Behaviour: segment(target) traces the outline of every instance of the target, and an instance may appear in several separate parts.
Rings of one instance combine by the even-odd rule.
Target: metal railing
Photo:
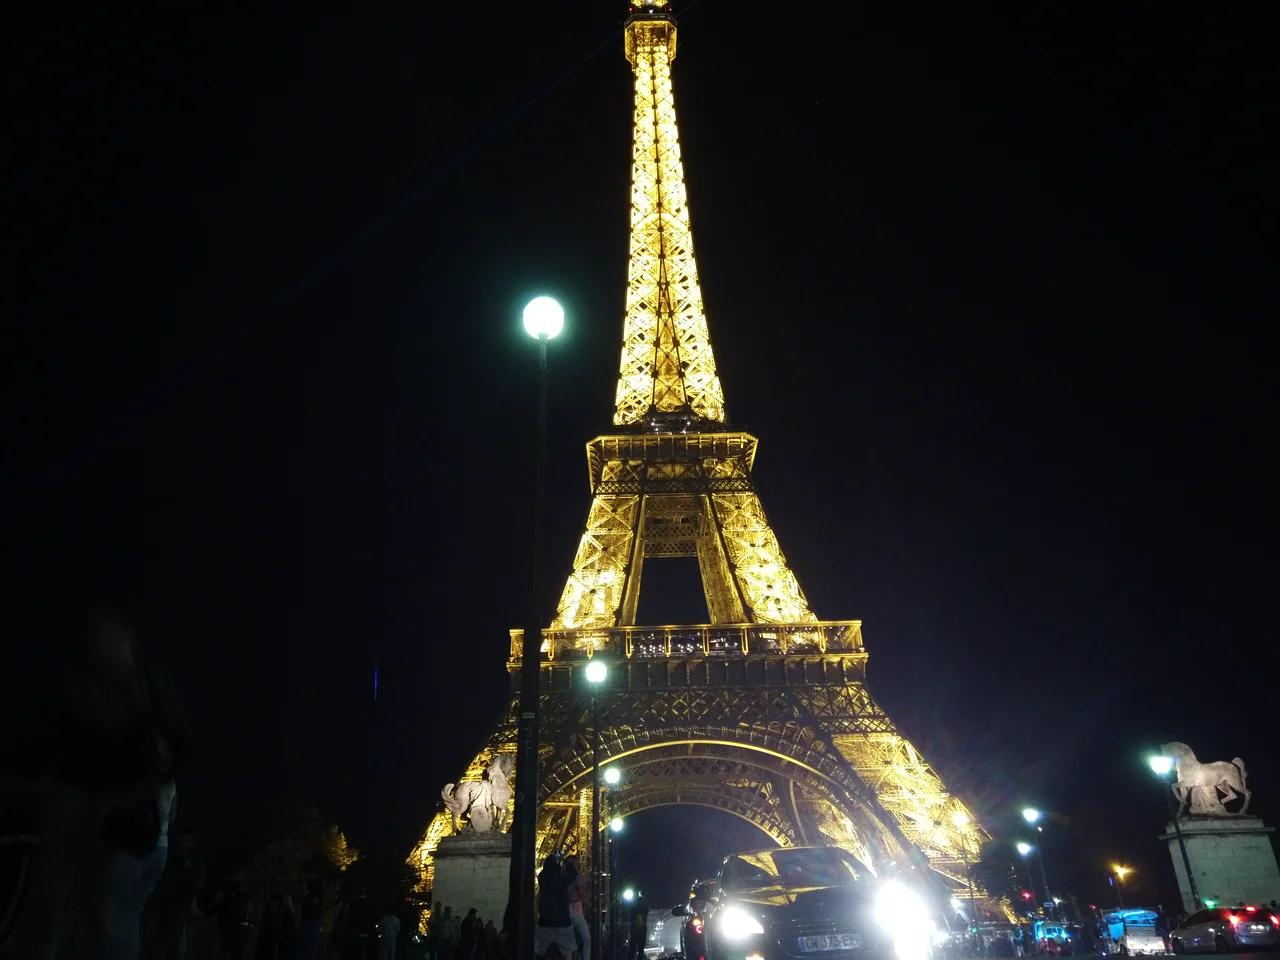
[[[774,624],[744,624],[637,626],[613,628],[543,629],[542,655],[547,660],[583,659],[597,655],[631,659],[659,659],[675,657],[732,658],[766,654],[799,655],[863,652],[860,620]],[[521,659],[524,630],[512,629],[510,655],[513,662]]]

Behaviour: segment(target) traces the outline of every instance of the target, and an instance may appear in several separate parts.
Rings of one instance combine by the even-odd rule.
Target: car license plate
[[[807,936],[798,938],[799,949],[804,952],[812,952],[856,949],[861,947],[861,938],[851,934],[833,934],[829,935]]]

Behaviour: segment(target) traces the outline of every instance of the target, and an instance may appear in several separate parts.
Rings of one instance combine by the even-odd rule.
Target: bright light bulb
[[[1028,824],[1035,824],[1041,817],[1041,812],[1034,808],[1028,807],[1022,810],[1022,815]]]
[[[614,766],[610,766],[605,769],[603,773],[603,778],[606,784],[611,785],[615,785],[619,783],[621,778],[620,770]]]
[[[562,331],[564,323],[564,312],[559,303],[551,297],[539,296],[530,301],[523,310],[523,326],[527,333],[535,339],[546,340],[555,338]]]
[[[1160,776],[1166,776],[1173,768],[1174,762],[1171,757],[1160,755],[1149,757],[1148,762],[1153,772]]]
[[[601,683],[606,679],[607,673],[607,666],[603,661],[595,659],[591,659],[586,666],[585,671],[585,675],[588,682],[595,684]]]
[[[635,898],[635,890],[631,887],[625,887],[621,895],[624,902],[632,902]]]
[[[1029,854],[1033,848],[1032,845],[1024,841],[1021,841],[1016,844],[1016,850],[1020,855],[1025,856]]]
[[[961,809],[952,814],[952,821],[955,826],[959,828],[963,828],[969,824],[970,819],[967,813]]]
[[[610,829],[615,833],[621,833],[624,827],[624,822],[623,818],[619,816],[614,816],[610,822]]]

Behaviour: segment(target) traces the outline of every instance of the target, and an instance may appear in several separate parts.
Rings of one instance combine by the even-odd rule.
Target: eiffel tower
[[[592,498],[583,535],[556,610],[541,640],[538,859],[557,848],[590,858],[592,708],[582,668],[590,657],[606,658],[611,670],[598,702],[602,763],[621,768],[621,784],[606,791],[603,822],[655,807],[684,804],[724,811],[752,823],[779,845],[837,843],[873,867],[892,862],[931,867],[932,875],[959,893],[987,833],[873,699],[865,684],[867,658],[859,620],[818,620],[778,543],[751,478],[758,438],[728,425],[698,280],[670,74],[678,32],[665,0],[633,9],[624,31],[625,53],[635,75],[629,263],[622,347],[612,431],[591,440],[586,448]],[[710,624],[650,626],[636,624],[642,573],[648,559],[697,557]],[[513,689],[508,709],[461,779],[478,780],[495,755],[515,753],[519,670],[525,644],[522,631],[512,630],[508,667]],[[454,828],[449,814],[437,812],[410,858],[427,890],[432,886],[434,850]]]

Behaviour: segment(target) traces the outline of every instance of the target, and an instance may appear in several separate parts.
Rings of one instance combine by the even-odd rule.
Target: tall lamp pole
[[[622,817],[614,816],[610,823],[610,835],[608,844],[610,861],[609,907],[609,934],[610,948],[608,956],[612,960],[617,952],[619,936],[618,926],[620,906],[614,902],[617,897],[616,887],[618,874],[618,854],[616,838],[624,829],[625,823]]]
[[[598,703],[598,690],[607,678],[608,670],[605,662],[592,657],[585,666],[585,676],[591,688],[592,728],[592,777],[591,838],[591,891],[590,896],[591,918],[590,931],[591,935],[590,960],[600,960],[600,919],[599,907],[601,888],[601,843],[599,814],[600,810],[600,784],[599,769],[600,733]]]
[[[1123,866],[1118,864],[1113,864],[1112,870],[1116,879],[1116,883],[1118,902],[1121,909],[1125,908],[1123,893],[1123,882],[1127,875],[1132,872],[1132,868]]]
[[[1192,911],[1199,909],[1202,903],[1179,823],[1178,810],[1174,807],[1172,787],[1164,791],[1184,866],[1190,892],[1192,896]],[[1169,786],[1168,778],[1175,765],[1172,757],[1156,755],[1149,758],[1149,766],[1165,786]]]
[[[1058,912],[1048,884],[1043,853],[1043,837],[1034,847],[1038,858],[1045,897],[1047,903],[1054,904],[1054,918],[1058,919]],[[1027,807],[1022,810],[1022,816],[1029,825],[1035,826],[1036,830],[1043,835],[1043,830],[1039,823],[1043,815],[1037,808]]]
[[[563,330],[564,314],[560,305],[551,297],[539,296],[528,302],[521,317],[525,331],[539,343],[539,374],[536,431],[535,491],[530,560],[530,586],[528,616],[522,638],[516,776],[515,814],[513,819],[508,908],[515,922],[509,950],[513,960],[533,955],[535,920],[533,909],[533,883],[535,870],[538,762],[538,720],[542,625],[541,541],[545,507],[547,444],[547,343]]]

